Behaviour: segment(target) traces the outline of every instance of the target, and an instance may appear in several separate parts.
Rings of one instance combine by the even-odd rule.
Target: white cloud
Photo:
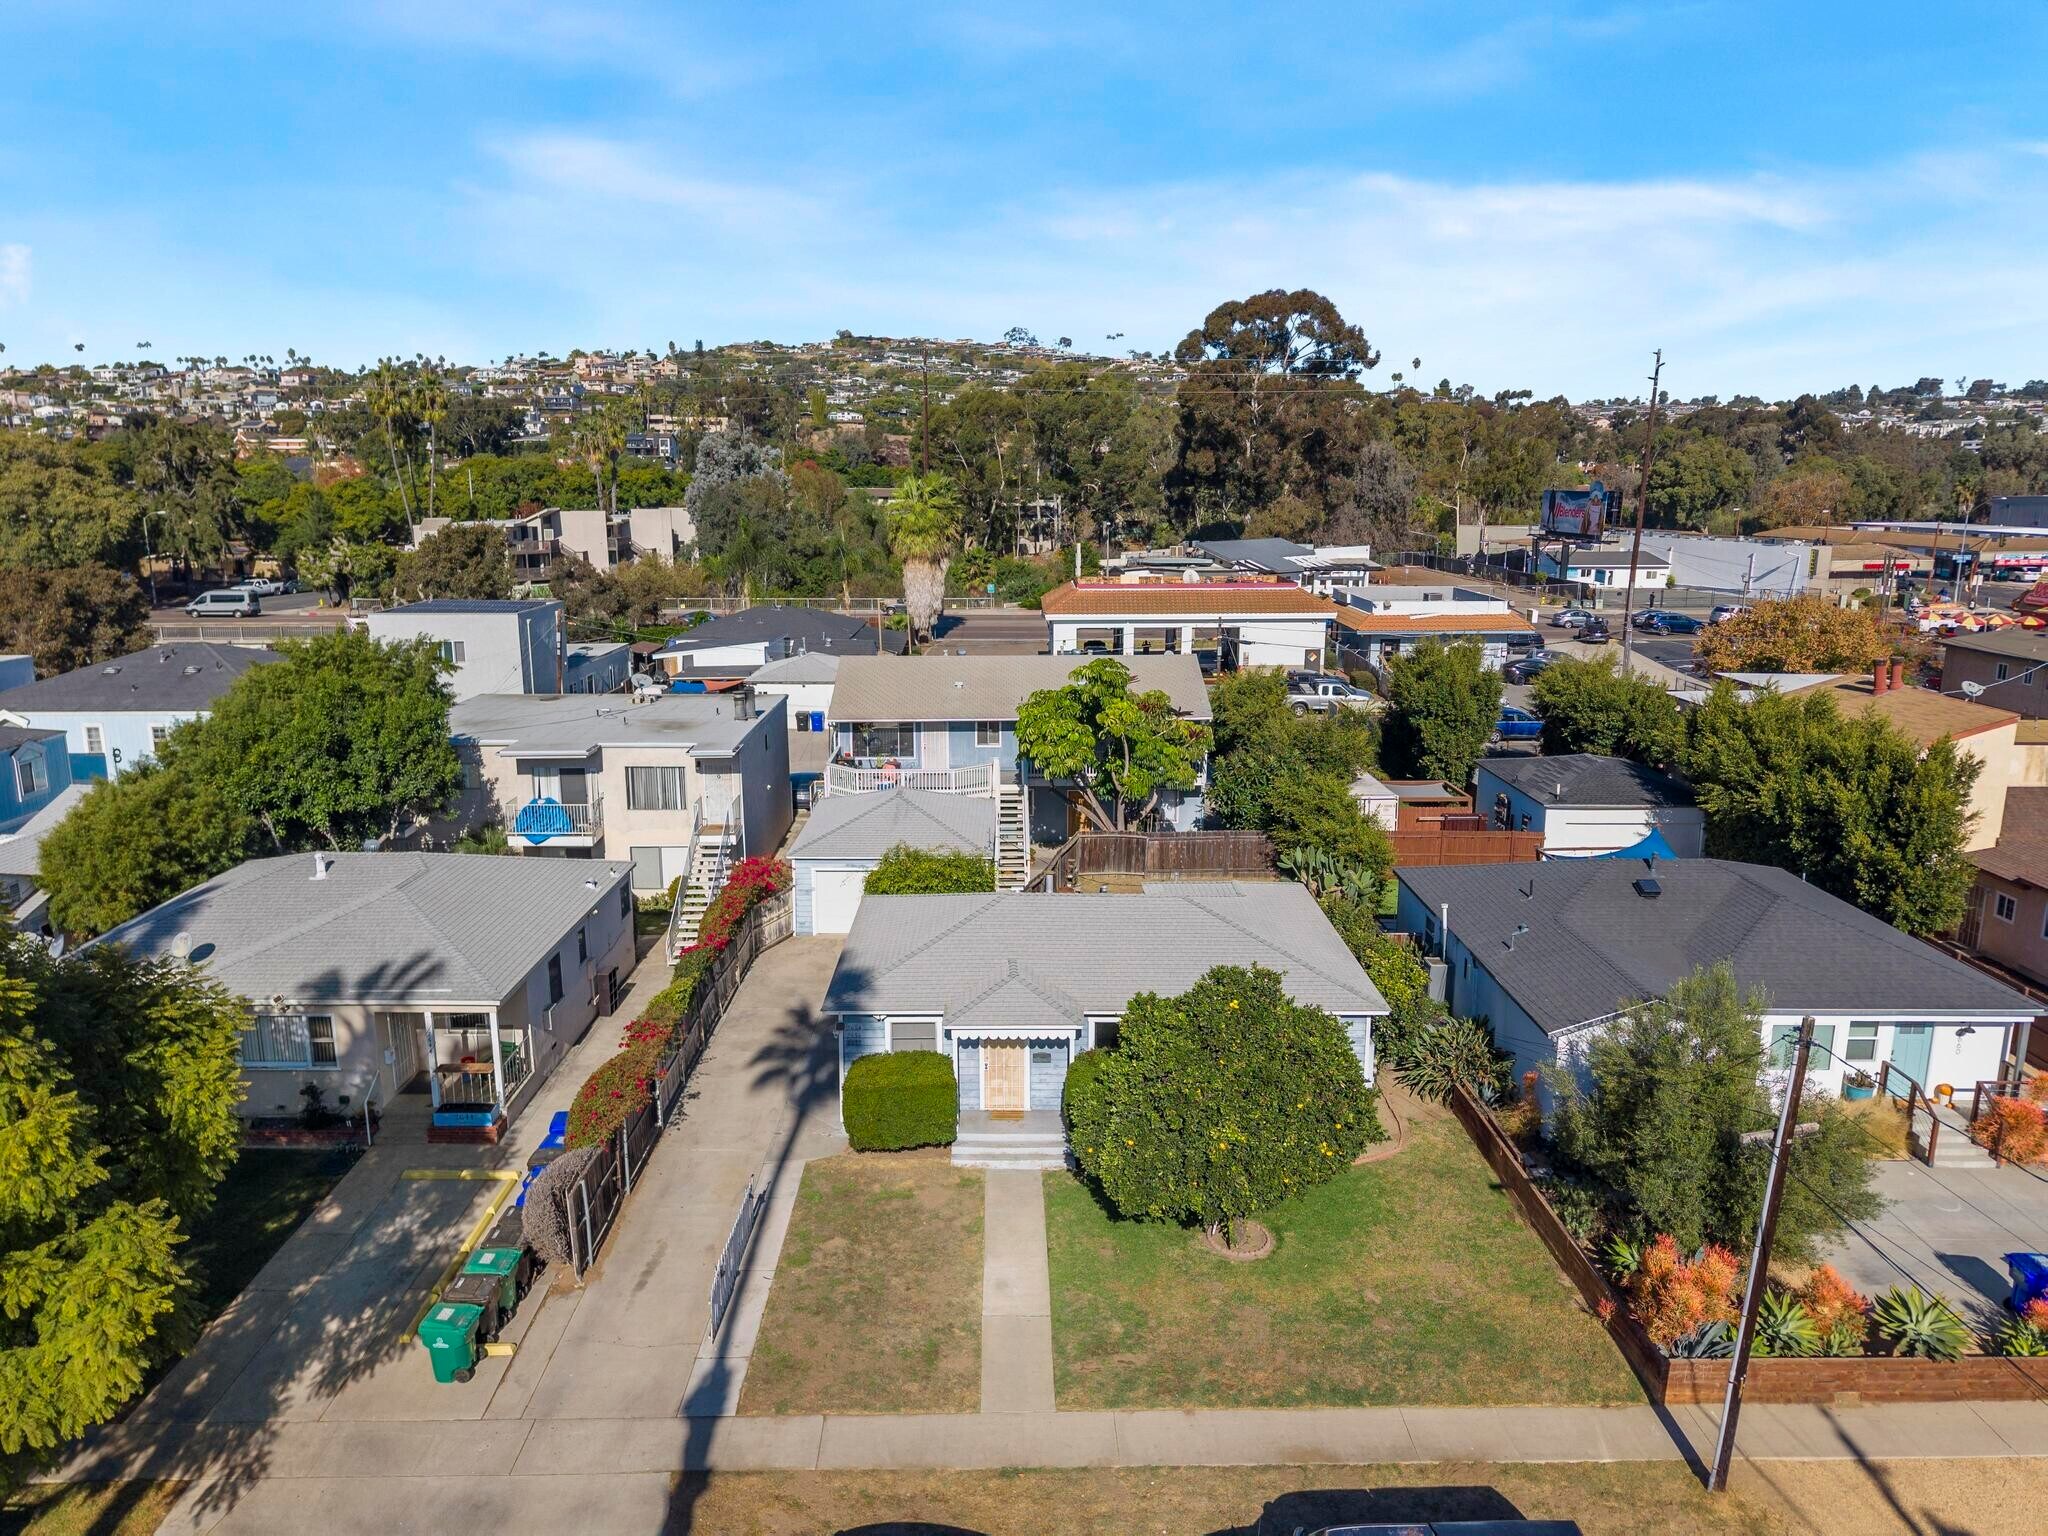
[[[1220,301],[1270,286],[1320,288],[1400,364],[1419,353],[1427,376],[1582,395],[1639,389],[1652,347],[1665,347],[1680,393],[1778,392],[1963,369],[2023,377],[2048,343],[2048,295],[2021,257],[2048,237],[2048,174],[2032,158],[2001,151],[1910,160],[1852,175],[1812,172],[1622,181],[1451,182],[1358,171],[1300,171],[1270,178],[1141,185],[1023,197],[992,209],[949,214],[889,183],[761,183],[695,172],[671,149],[580,135],[538,134],[500,147],[503,183],[470,190],[486,263],[526,283],[556,289],[601,334],[813,338],[840,326],[896,333],[996,335],[1012,323],[1090,341],[1121,330],[1125,346],[1169,347]],[[568,237],[535,241],[538,226]]]
[[[31,287],[31,248],[26,243],[0,243],[0,308],[27,305]]]

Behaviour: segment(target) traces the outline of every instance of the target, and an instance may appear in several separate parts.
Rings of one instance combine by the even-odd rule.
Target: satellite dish
[[[1981,696],[1985,690],[1984,685],[1975,681],[1965,681],[1960,684],[1961,692],[1968,698],[1973,700]]]

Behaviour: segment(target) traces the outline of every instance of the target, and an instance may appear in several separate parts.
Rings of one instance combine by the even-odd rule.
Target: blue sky
[[[532,349],[827,337],[833,330],[994,338],[1013,324],[1105,349],[1169,347],[1219,301],[1276,285],[1326,291],[1385,353],[1378,379],[1420,355],[1422,376],[1580,396],[1635,392],[1661,344],[1675,393],[1767,393],[1968,373],[2013,381],[2048,373],[2048,5],[1946,9],[1923,4],[1339,5],[679,6],[635,0],[362,0],[277,6],[10,0],[0,18],[8,106],[0,150],[0,335],[9,362],[126,356],[301,351],[343,365],[415,350],[476,361]]]

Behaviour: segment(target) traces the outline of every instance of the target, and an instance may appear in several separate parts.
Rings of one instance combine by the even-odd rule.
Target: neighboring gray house
[[[1448,1005],[1459,1015],[1485,1019],[1520,1073],[1574,1054],[1591,1031],[1629,1005],[1665,994],[1692,970],[1727,960],[1741,986],[1766,992],[1761,1042],[1778,1065],[1789,1066],[1788,1042],[1806,1013],[1816,1016],[1818,1045],[1810,1066],[1813,1084],[1836,1093],[1851,1068],[1875,1074],[1887,1061],[1925,1088],[1997,1078],[2013,1034],[2036,1014],[2039,1006],[1976,969],[1775,867],[1693,857],[1652,863],[1632,858],[1398,869],[1397,927],[1446,964]]]
[[[893,1050],[937,1050],[953,1061],[963,1110],[1058,1111],[1067,1065],[1083,1050],[1113,1044],[1124,1006],[1138,993],[1178,994],[1217,965],[1260,965],[1278,971],[1295,1001],[1321,1007],[1343,1020],[1368,1082],[1373,1078],[1371,1027],[1388,1010],[1384,999],[1303,886],[1293,882],[1154,885],[1137,895],[979,895],[873,896],[861,902],[821,1009],[838,1031],[841,1072],[863,1055]]]
[[[44,837],[74,808],[87,791],[87,785],[72,783],[55,796],[14,833],[0,838],[0,899],[9,914],[7,921],[19,931],[47,934],[53,931],[46,918],[47,898],[40,888],[40,847]]]
[[[790,768],[793,781],[799,786],[814,784],[822,777],[829,751],[828,723],[841,656],[825,652],[811,651],[765,663],[753,672],[749,682],[759,697],[780,697],[785,700],[790,737]]]
[[[448,680],[456,703],[481,694],[565,692],[567,665],[563,624],[564,606],[560,601],[535,599],[493,600],[433,599],[369,613],[365,620],[370,636],[387,643],[425,639],[436,643],[454,669]]]
[[[245,1116],[291,1116],[303,1109],[302,1088],[317,1084],[329,1107],[360,1114],[366,1096],[385,1104],[424,1074],[433,1107],[431,1139],[494,1140],[572,1044],[618,999],[636,958],[629,866],[622,862],[567,862],[452,853],[380,852],[296,854],[247,862],[113,929],[100,940],[149,958],[182,957],[249,1002],[257,1015],[241,1046]]]
[[[1626,759],[1594,754],[1565,754],[1554,756],[1508,756],[1483,759],[1476,768],[1473,811],[1487,817],[1494,829],[1542,832],[1544,857],[1552,859],[1593,857],[1633,849],[1657,832],[1664,839],[1666,856],[1697,858],[1703,850],[1704,818],[1690,789],[1673,777]]]
[[[571,642],[565,646],[564,693],[600,694],[622,692],[630,682],[632,655],[630,644],[623,642]]]
[[[63,732],[74,781],[114,778],[151,756],[176,725],[204,716],[237,679],[254,667],[281,659],[271,650],[204,642],[155,645],[108,662],[81,668],[0,692],[0,721]]]
[[[766,604],[710,619],[665,642],[652,658],[655,668],[674,682],[689,685],[726,685],[749,678],[758,667],[783,658],[811,653],[843,656],[886,653],[903,654],[907,649],[907,631],[891,631],[849,616],[795,605]]]
[[[874,792],[899,786],[1018,799],[1032,841],[1058,844],[1081,828],[1062,788],[1029,770],[1017,747],[1016,720],[1023,702],[1035,692],[1062,688],[1092,657],[1079,655],[959,656],[929,654],[902,658],[850,656],[840,660],[829,716],[833,752],[823,785],[827,795]],[[1164,691],[1178,715],[1205,722],[1213,718],[1198,661],[1188,653],[1117,656],[1131,674],[1134,691]],[[1164,794],[1157,814],[1170,830],[1188,830],[1199,824],[1207,769],[1195,789]],[[1004,850],[1006,864],[1029,853],[1022,847]]]
[[[995,799],[907,788],[884,794],[830,796],[818,802],[792,847],[794,931],[799,934],[841,934],[850,930],[862,900],[864,880],[889,850],[899,845],[940,852],[961,852],[994,859],[997,825]]]

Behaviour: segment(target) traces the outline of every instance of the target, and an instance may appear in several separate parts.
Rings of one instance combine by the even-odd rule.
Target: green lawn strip
[[[945,1152],[849,1154],[807,1163],[759,1335],[748,1366],[740,1409],[743,1414],[969,1412],[979,1407],[984,1188],[980,1172],[953,1168]]]
[[[347,1156],[335,1150],[244,1149],[222,1182],[212,1209],[195,1223],[180,1256],[199,1276],[197,1303],[205,1320],[211,1320],[236,1297],[349,1168]]]
[[[1070,1409],[1420,1404],[1611,1403],[1641,1401],[1633,1376],[1538,1241],[1522,1223],[1460,1127],[1446,1114],[1413,1116],[1408,1147],[1389,1159],[1360,1166],[1262,1216],[1279,1241],[1270,1258],[1241,1264],[1208,1254],[1184,1228],[1118,1220],[1071,1174],[1046,1175],[1057,1400]]]
[[[184,1484],[177,1482],[126,1481],[94,1484],[34,1485],[20,1490],[0,1506],[0,1536],[149,1536],[158,1529]]]

